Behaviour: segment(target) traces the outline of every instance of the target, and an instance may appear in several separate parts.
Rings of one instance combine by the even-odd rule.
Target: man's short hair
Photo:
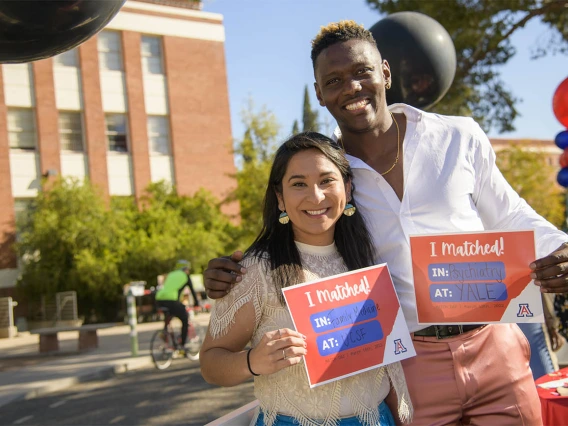
[[[311,57],[314,69],[317,58],[323,50],[337,43],[344,42],[351,40],[360,40],[369,42],[375,45],[377,44],[371,32],[359,24],[352,20],[343,20],[338,22],[332,23],[321,27],[319,32],[312,41]]]

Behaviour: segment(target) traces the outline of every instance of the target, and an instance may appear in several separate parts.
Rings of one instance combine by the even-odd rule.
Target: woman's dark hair
[[[277,193],[282,194],[282,181],[291,158],[296,154],[306,150],[317,149],[338,168],[345,183],[351,181],[352,187],[351,193],[353,198],[350,203],[356,207],[354,196],[355,188],[352,181],[353,175],[352,171],[342,149],[329,138],[316,132],[304,132],[293,136],[283,143],[276,152],[272,166],[263,205],[263,226],[257,238],[247,250],[245,255],[264,257],[268,256],[273,282],[278,290],[285,287],[299,283],[304,280],[300,255],[295,243],[291,224],[283,225],[278,221],[281,212],[278,207]],[[350,217],[342,215],[336,223],[334,237],[336,246],[345,263],[349,270],[353,270],[374,265],[375,255],[370,235],[361,213],[359,211]],[[278,292],[281,301],[284,305],[282,293]]]

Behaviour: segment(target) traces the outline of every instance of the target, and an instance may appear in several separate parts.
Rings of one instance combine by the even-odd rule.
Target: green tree
[[[237,181],[237,189],[227,198],[227,202],[239,201],[240,207],[240,235],[239,239],[240,249],[245,249],[250,245],[262,227],[262,207],[273,157],[278,143],[278,135],[280,127],[274,114],[265,107],[261,108],[257,113],[250,101],[248,107],[242,115],[246,129],[242,139],[237,142],[235,152],[237,156],[238,170],[235,176]]]
[[[292,135],[295,135],[299,133],[299,125],[297,120],[294,120],[292,130]]]
[[[310,102],[309,92],[306,84],[304,92],[303,109],[303,131],[310,131],[319,132],[318,114],[317,110],[312,110]]]
[[[183,258],[192,261],[192,272],[201,273],[210,259],[235,249],[233,238],[238,230],[220,210],[220,202],[208,192],[202,189],[192,196],[179,196],[173,187],[165,182],[150,184],[142,201],[143,209],[135,209],[134,220],[134,232],[130,237],[130,245],[121,267],[126,281],[143,280],[149,283],[155,283],[157,275],[167,272],[175,265],[177,259]]]
[[[191,197],[177,195],[175,189],[164,183],[151,184],[138,207],[132,197],[118,197],[111,199],[110,207],[89,183],[82,184],[75,180],[61,179],[52,185],[48,191],[40,192],[31,209],[19,222],[20,238],[16,247],[22,260],[23,270],[19,285],[30,301],[37,301],[42,296],[52,297],[56,292],[71,290],[77,291],[79,312],[86,317],[93,308],[101,320],[119,320],[123,285],[131,281],[144,280],[150,286],[155,285],[157,275],[171,271],[177,259],[184,258],[192,261],[194,272],[201,272],[209,259],[226,253],[234,249],[238,230],[220,210],[220,202],[203,189]]]
[[[497,164],[506,179],[519,194],[538,213],[559,228],[563,228],[565,220],[565,207],[563,191],[555,182],[556,167],[550,166],[546,160],[547,156],[543,153],[524,150],[518,146],[513,145],[508,148],[497,153]]]
[[[519,99],[515,98],[500,78],[499,67],[507,63],[516,53],[510,37],[532,20],[539,19],[548,27],[548,33],[536,40],[533,50],[533,57],[538,57],[548,54],[568,54],[568,0],[376,0],[367,0],[368,5],[380,12],[387,14],[403,11],[414,11],[423,13],[435,19],[449,32],[455,45],[457,56],[457,69],[455,79],[446,96],[431,110],[443,114],[472,116],[487,130],[494,128],[501,132],[514,130],[513,122],[518,115],[515,105]]]
[[[19,284],[30,301],[37,301],[42,296],[52,297],[56,292],[71,290],[77,291],[79,306],[84,306],[88,299],[91,306],[105,301],[116,302],[116,286],[120,281],[120,272],[118,266],[121,254],[125,247],[125,236],[128,232],[129,224],[123,221],[124,217],[111,214],[102,196],[89,184],[84,185],[75,180],[66,180],[60,179],[51,186],[49,191],[40,192],[32,204],[31,211],[18,222],[19,242],[16,246],[22,260],[23,270]]]

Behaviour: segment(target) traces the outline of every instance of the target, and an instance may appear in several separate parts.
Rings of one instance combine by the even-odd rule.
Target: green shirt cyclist
[[[188,313],[184,304],[179,301],[181,295],[184,288],[188,285],[194,300],[194,306],[199,307],[199,301],[196,295],[190,276],[191,263],[186,260],[179,260],[176,265],[176,269],[167,275],[162,286],[157,292],[155,297],[158,308],[167,308],[172,316],[179,318],[182,323],[181,340],[182,346],[185,346],[188,332]]]

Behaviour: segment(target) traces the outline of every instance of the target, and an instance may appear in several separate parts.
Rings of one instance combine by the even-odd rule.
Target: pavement
[[[65,389],[81,382],[106,379],[112,376],[129,371],[152,366],[149,348],[151,338],[155,331],[163,328],[163,322],[137,324],[139,354],[134,358],[131,353],[130,327],[121,323],[114,327],[98,330],[99,348],[87,351],[78,351],[78,331],[58,333],[60,350],[57,354],[39,354],[39,336],[24,332],[13,338],[0,340],[0,412],[2,406],[18,400],[34,398]],[[557,354],[561,366],[568,366],[568,343]],[[209,313],[201,313],[195,317],[196,324],[207,326],[209,321]]]
[[[0,340],[0,407],[14,401],[42,396],[71,386],[77,383],[93,380],[102,380],[114,375],[152,365],[149,347],[152,334],[163,327],[163,322],[137,324],[138,342],[138,356],[132,356],[131,349],[130,326],[122,324],[98,331],[99,347],[88,351],[78,351],[78,331],[65,332],[59,333],[59,343],[60,351],[56,354],[39,354],[39,336],[24,332],[13,338]],[[209,320],[209,313],[201,313],[195,317],[196,323],[207,327]]]

